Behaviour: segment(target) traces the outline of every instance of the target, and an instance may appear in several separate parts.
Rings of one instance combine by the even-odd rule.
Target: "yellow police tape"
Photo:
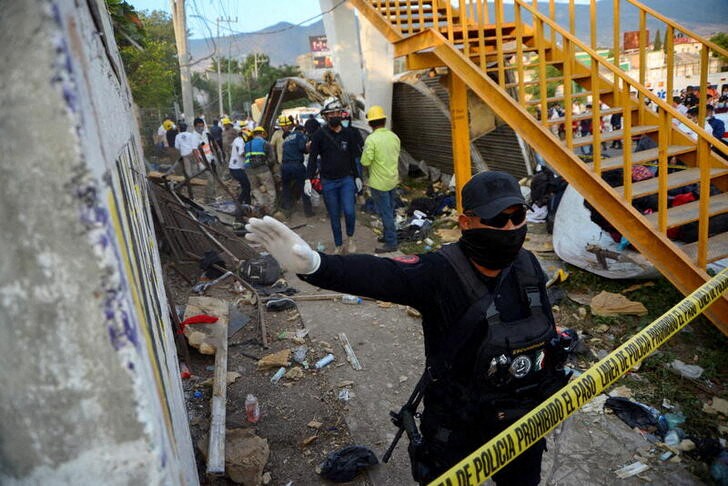
[[[593,366],[502,432],[432,482],[429,486],[459,486],[480,484],[523,452],[610,385],[663,344],[716,300],[728,289],[728,269],[725,269],[603,359]]]

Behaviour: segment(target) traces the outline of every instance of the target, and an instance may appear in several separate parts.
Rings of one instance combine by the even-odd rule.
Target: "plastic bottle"
[[[247,421],[251,423],[257,423],[260,418],[260,412],[259,407],[258,400],[253,394],[248,394],[245,401],[245,408]]]
[[[272,376],[270,380],[272,384],[277,384],[284,375],[286,371],[286,367],[280,367],[276,373]]]
[[[330,353],[323,358],[316,362],[314,366],[317,370],[318,369],[322,368],[334,361],[334,355]]]
[[[353,295],[348,295],[348,294],[342,296],[341,301],[346,304],[359,304],[363,301],[362,300],[361,298]]]

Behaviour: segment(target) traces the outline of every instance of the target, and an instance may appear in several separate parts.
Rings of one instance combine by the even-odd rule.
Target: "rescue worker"
[[[262,127],[255,127],[251,133],[251,137],[245,144],[245,170],[251,185],[252,196],[265,213],[269,213],[273,211],[275,203],[276,193],[275,183],[272,175],[271,168],[274,164],[274,156],[272,146],[265,140],[265,129]]]
[[[344,107],[338,99],[332,97],[326,100],[322,114],[328,124],[311,135],[309,163],[307,169],[307,178],[304,184],[304,193],[310,197],[312,192],[311,180],[316,176],[317,167],[315,162],[320,154],[319,167],[324,200],[329,217],[335,244],[335,253],[353,253],[357,250],[353,238],[355,230],[356,217],[355,208],[355,196],[362,188],[362,182],[357,173],[355,159],[361,155],[361,144],[355,135],[353,129],[344,129],[341,124]],[[340,216],[343,211],[346,226],[347,244],[345,249],[342,234]]]
[[[278,120],[282,133],[280,147],[277,152],[279,158],[281,174],[281,207],[286,217],[290,217],[296,202],[303,197],[304,214],[308,217],[314,216],[310,197],[302,193],[306,176],[306,169],[304,162],[306,151],[306,137],[302,131],[296,130],[293,121],[288,117],[281,115]]]
[[[361,159],[361,165],[369,168],[369,175],[368,184],[370,193],[383,224],[384,247],[375,248],[375,253],[384,253],[397,251],[397,237],[394,216],[394,209],[395,189],[399,183],[399,174],[398,170],[400,150],[400,141],[396,134],[385,127],[386,121],[386,114],[381,106],[374,105],[369,110],[366,116],[369,124],[373,131],[366,139]]]
[[[226,117],[221,120],[223,126],[222,139],[222,146],[225,157],[229,162],[230,158],[232,144],[236,137],[238,133],[234,128],[233,123],[231,119]]]
[[[231,153],[228,166],[231,177],[235,179],[239,183],[240,189],[240,193],[237,200],[242,204],[251,205],[251,185],[248,177],[245,171],[245,144],[247,136],[246,131],[241,131],[238,137],[236,137],[231,146]]]
[[[280,193],[282,189],[281,186],[281,171],[283,144],[283,140],[286,133],[282,127],[288,123],[288,118],[282,115],[278,117],[276,124],[278,128],[275,130],[270,139],[270,143],[273,148],[275,159],[275,164],[272,170],[276,187]]]
[[[204,118],[194,118],[193,125],[194,132],[192,134],[196,148],[199,150],[199,156],[205,158],[209,167],[209,171],[205,173],[207,174],[206,196],[209,201],[214,201],[216,196],[217,180],[215,176],[220,177],[220,168],[214,150],[215,142],[211,134],[205,130],[205,123]]]
[[[534,255],[522,248],[526,235],[526,206],[517,180],[506,173],[492,171],[476,174],[464,187],[462,193],[463,211],[458,220],[462,235],[460,240],[435,252],[389,259],[366,255],[333,256],[313,251],[301,237],[273,218],[249,219],[246,238],[265,247],[283,266],[314,286],[341,292],[411,306],[422,314],[427,373],[423,375],[424,408],[420,421],[423,444],[410,448],[413,477],[423,485],[435,479],[564,385],[567,380],[563,370],[565,353],[559,343],[545,285],[546,279]],[[545,442],[542,438],[493,476],[497,485],[538,485]]]

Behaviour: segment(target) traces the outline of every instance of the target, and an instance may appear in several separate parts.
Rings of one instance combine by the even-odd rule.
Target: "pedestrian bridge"
[[[705,87],[711,55],[728,56],[728,52],[635,0],[601,1],[600,9],[611,3],[610,26],[597,16],[597,1],[591,0],[588,18],[577,18],[574,0],[569,1],[567,18],[557,17],[555,2],[513,0],[347,0],[394,45],[395,56],[405,58],[407,70],[448,67],[454,167],[458,189],[471,177],[467,100],[468,89],[481,98],[538,153],[577,190],[667,278],[686,295],[708,280],[707,264],[728,257],[728,232],[712,233],[709,218],[728,212],[728,148],[704,129],[705,103],[699,103],[698,125],[646,87],[646,61],[649,42],[647,25],[658,23],[666,34],[666,93],[672,94],[675,71],[674,38],[691,38],[699,48],[700,73],[694,84]],[[618,64],[621,45],[620,14],[629,10],[639,18],[636,53],[640,63],[638,80],[627,75]],[[605,115],[622,114],[622,129],[604,133],[594,129],[593,134],[576,138],[569,127],[587,118],[597,128]],[[670,208],[668,191],[696,183],[700,197],[695,202]],[[669,229],[697,221],[698,241],[680,246],[667,236]],[[728,335],[728,297],[722,297],[705,314]],[[654,162],[659,169],[656,178],[632,182],[633,166]],[[656,194],[657,212],[643,216],[632,204],[635,199]],[[597,51],[597,31],[611,32],[614,40],[611,52]],[[623,154],[603,159],[602,142],[622,141]],[[637,137],[646,136],[655,141],[652,149],[633,153]],[[575,115],[569,108],[576,101],[583,103],[594,99],[592,111]],[[589,22],[590,42],[581,41],[575,34],[577,23]],[[593,147],[593,163],[584,162],[574,151],[585,145]],[[605,181],[603,175],[621,170],[621,184],[614,188]],[[567,108],[563,117],[545,117],[555,102]],[[563,141],[551,129],[555,123],[566,127]],[[563,93],[553,93],[554,84],[563,84]],[[718,189],[721,194],[710,196],[710,188]],[[693,132],[676,129],[679,123]]]

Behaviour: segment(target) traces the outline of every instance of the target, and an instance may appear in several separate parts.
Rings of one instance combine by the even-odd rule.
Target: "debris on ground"
[[[262,483],[263,472],[270,455],[268,441],[258,436],[249,428],[226,429],[225,452],[225,475],[237,483],[254,485]],[[206,460],[208,447],[208,438],[204,435],[198,442],[198,449]]]
[[[257,362],[257,367],[259,371],[287,366],[290,366],[291,350],[287,348],[264,356]]]
[[[591,299],[590,305],[592,314],[599,316],[639,315],[647,315],[647,308],[640,302],[632,301],[623,295],[605,291],[602,291]]]
[[[320,466],[320,475],[324,478],[338,483],[351,481],[364,469],[379,462],[372,450],[363,446],[348,446],[338,451],[330,452]]]
[[[615,471],[615,473],[619,479],[625,479],[642,473],[649,469],[649,466],[641,462],[637,461],[637,462],[631,464],[623,467]]]
[[[632,428],[636,427],[649,433],[658,433],[661,437],[666,431],[666,424],[658,422],[660,415],[658,411],[644,404],[621,397],[609,397],[604,404],[605,408],[610,410],[624,422]]]
[[[686,378],[697,379],[703,374],[703,368],[699,366],[695,365],[689,365],[680,360],[676,359],[669,364],[669,368],[674,372],[679,375]]]
[[[710,414],[715,414],[719,413],[727,417],[728,417],[728,400],[726,400],[716,396],[713,396],[708,405],[707,403],[703,405],[703,411]]]

